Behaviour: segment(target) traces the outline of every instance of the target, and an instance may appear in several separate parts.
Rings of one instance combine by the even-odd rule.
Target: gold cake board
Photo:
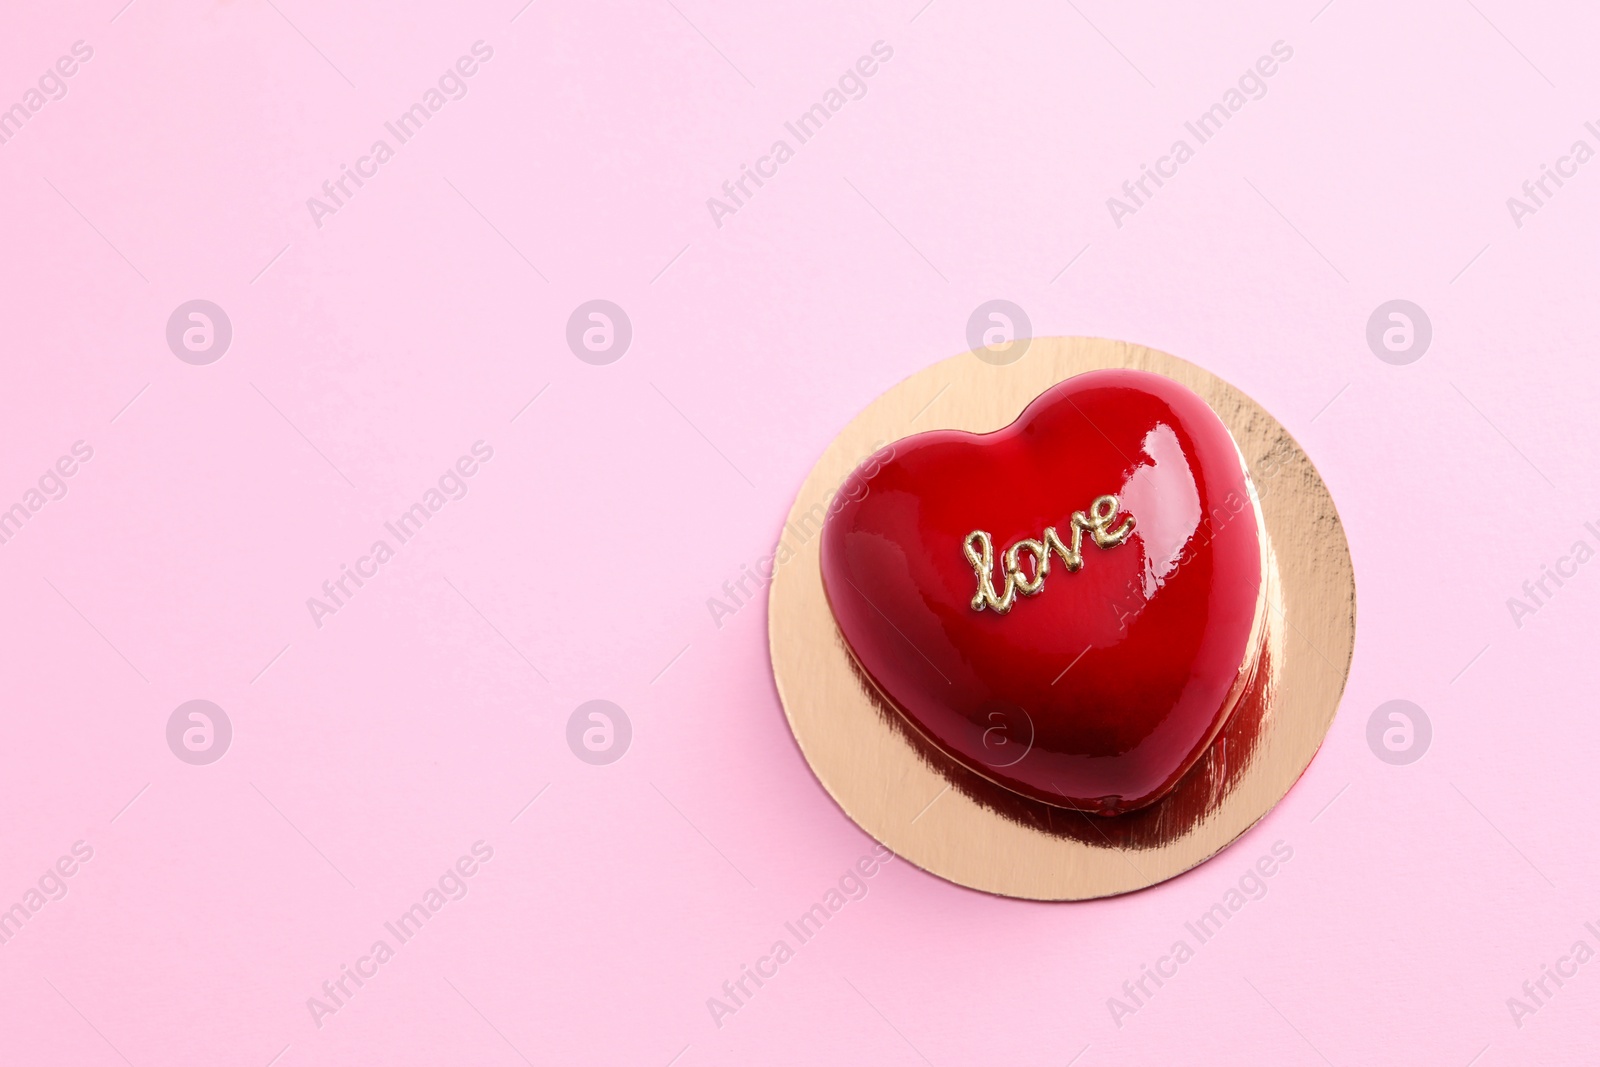
[[[1285,795],[1311,761],[1331,725],[1347,677],[1355,629],[1355,584],[1346,539],[1331,497],[1305,452],[1270,414],[1226,381],[1176,357],[1130,343],[1088,338],[1035,338],[1016,361],[998,365],[970,352],[945,360],[906,379],[875,400],[836,437],[814,466],[789,513],[790,528],[806,530],[777,568],[769,592],[769,644],[777,688],[797,744],[820,782],[850,818],[898,855],[953,883],[996,894],[1039,900],[1079,900],[1130,892],[1172,878],[1216,854],[1265,815]],[[842,482],[867,455],[901,438],[937,428],[986,433],[1010,424],[1035,397],[1072,375],[1100,368],[1135,368],[1174,378],[1201,396],[1230,428],[1252,476],[1267,537],[1266,635],[1256,676],[1212,749],[1170,795],[1145,810],[1110,819],[1045,805],[1002,789],[945,757],[889,707],[854,665],[825,600],[818,557],[817,518]]]

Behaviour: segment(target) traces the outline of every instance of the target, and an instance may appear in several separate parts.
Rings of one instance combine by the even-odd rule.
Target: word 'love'
[[[1023,539],[1008,547],[1003,554],[1004,579],[1002,592],[997,595],[993,582],[994,549],[991,534],[977,529],[966,536],[964,546],[965,556],[974,569],[978,585],[971,602],[972,609],[978,612],[988,608],[1003,616],[1010,611],[1018,594],[1033,596],[1041,592],[1051,565],[1051,553],[1059,555],[1069,573],[1077,572],[1083,565],[1082,547],[1083,535],[1087,532],[1099,548],[1107,549],[1123,543],[1135,527],[1135,519],[1130,513],[1116,529],[1111,528],[1118,511],[1118,499],[1113,495],[1102,495],[1087,510],[1073,513],[1070,522],[1070,543],[1064,541],[1053,526],[1045,528],[1040,539]],[[1031,578],[1024,571],[1021,559],[1024,552],[1033,558]]]

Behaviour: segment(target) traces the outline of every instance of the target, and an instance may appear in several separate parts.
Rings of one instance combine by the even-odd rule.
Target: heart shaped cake
[[[955,761],[1009,790],[1049,804],[1110,816],[1150,805],[1169,792],[1211,746],[1249,680],[1263,635],[1265,542],[1247,471],[1228,429],[1199,396],[1170,378],[1141,371],[1104,369],[1073,376],[1035,399],[1011,425],[988,435],[938,430],[898,441],[890,459],[862,468],[825,526],[820,550],[824,590],[840,631],[860,670],[909,724]]]

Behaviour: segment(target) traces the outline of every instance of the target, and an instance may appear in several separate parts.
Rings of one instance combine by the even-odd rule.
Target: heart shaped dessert
[[[1226,427],[1200,397],[1170,378],[1137,370],[1104,370],[1075,375],[1038,397],[1012,424],[991,434],[933,431],[895,443],[892,458],[860,470],[825,525],[821,546],[822,577],[829,605],[855,661],[877,689],[922,735],[959,763],[1008,789],[1046,803],[1111,816],[1149,805],[1170,791],[1211,745],[1251,676],[1263,631],[1265,542],[1246,468]]]

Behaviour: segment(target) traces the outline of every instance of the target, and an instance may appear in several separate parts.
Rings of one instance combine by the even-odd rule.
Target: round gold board
[[[1035,338],[1013,362],[997,364],[969,351],[920,371],[877,398],[836,437],[810,472],[790,513],[785,540],[792,552],[776,570],[769,594],[769,641],[777,688],[798,745],[819,780],[850,818],[898,855],[950,882],[999,895],[1041,900],[1080,900],[1131,892],[1174,877],[1217,853],[1270,811],[1308,766],[1331,725],[1347,676],[1354,640],[1356,587],[1347,544],[1331,496],[1305,453],[1277,420],[1239,390],[1190,362],[1135,344],[1090,338]],[[819,564],[820,523],[837,488],[864,458],[899,439],[936,428],[988,433],[1008,425],[1042,392],[1075,374],[1102,368],[1135,368],[1174,378],[1204,398],[1230,429],[1250,472],[1267,535],[1266,632],[1258,670],[1216,743],[1170,795],[1138,812],[1109,819],[1042,804],[999,787],[962,767],[932,746],[882,698],[855,665],[826,603]]]

